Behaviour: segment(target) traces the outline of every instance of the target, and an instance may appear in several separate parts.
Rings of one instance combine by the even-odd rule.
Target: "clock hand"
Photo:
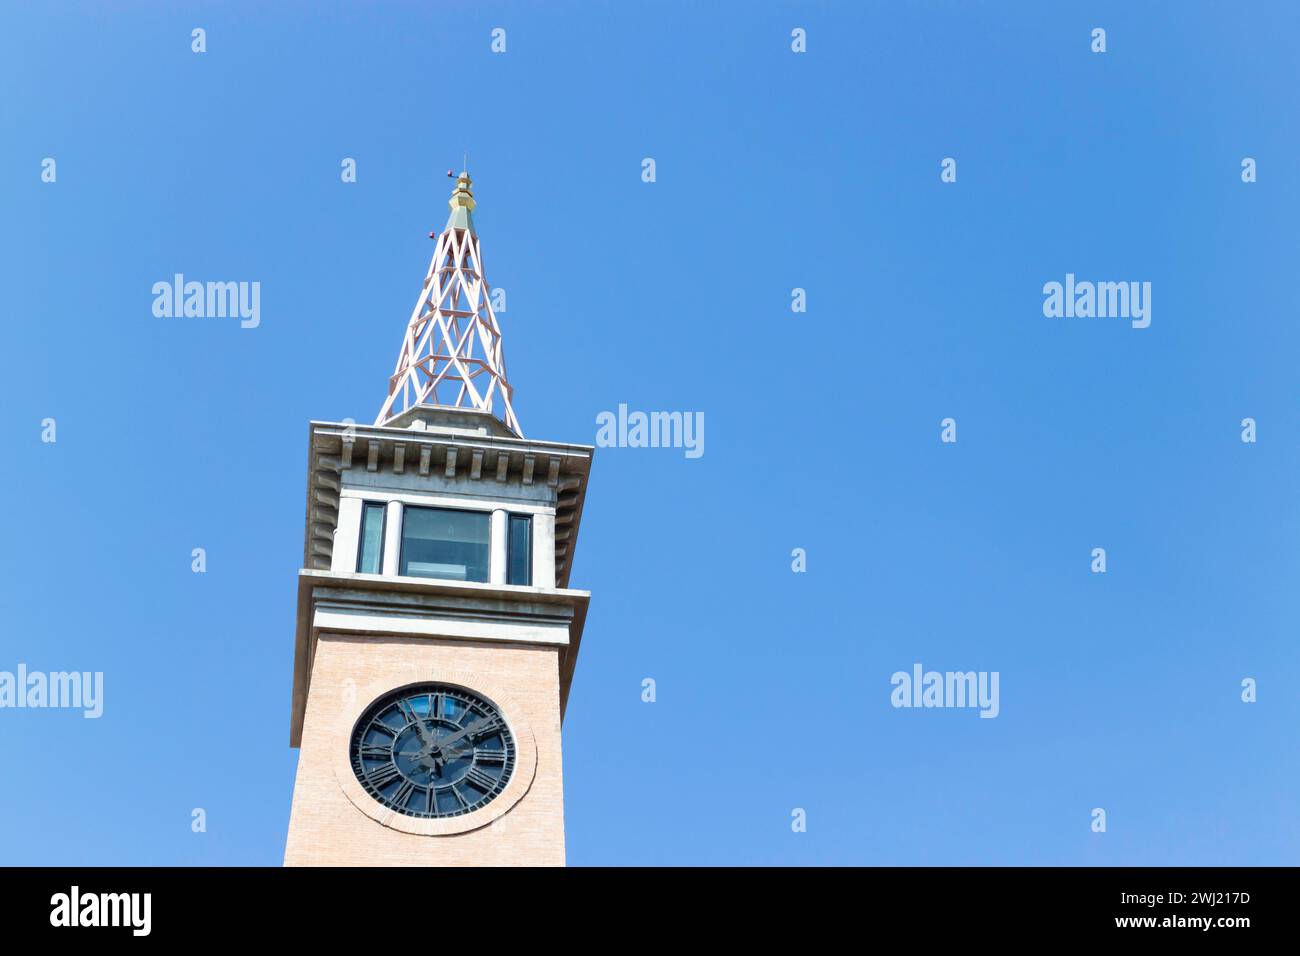
[[[453,761],[475,754],[479,745],[472,740],[459,740],[452,746],[447,746],[443,743],[439,752],[435,759],[439,760],[441,764],[445,765]],[[480,731],[481,727],[467,728],[467,734],[472,735]]]
[[[424,747],[429,748],[436,746],[434,738],[429,733],[428,729],[425,727],[423,719],[417,714],[415,716],[415,727]]]
[[[449,750],[443,751],[441,758],[444,763],[459,759],[474,751],[474,747],[471,743],[468,747],[459,746]]]
[[[456,747],[449,746],[468,736],[475,736],[497,722],[491,718],[485,717],[462,729],[441,739],[421,733],[425,740],[425,746],[417,751],[406,751],[396,752],[400,756],[409,758],[431,770],[437,770],[451,760],[458,759],[474,749],[474,743],[467,741]],[[417,722],[417,728],[422,726]]]
[[[492,718],[484,717],[473,724],[443,738],[438,742],[437,747],[441,750],[453,743],[468,735],[477,735],[482,732],[485,725],[490,725],[496,723]]]
[[[421,768],[433,775],[437,773],[445,758],[428,750],[418,750],[416,751],[405,751],[395,752],[395,756],[410,758],[417,768]]]

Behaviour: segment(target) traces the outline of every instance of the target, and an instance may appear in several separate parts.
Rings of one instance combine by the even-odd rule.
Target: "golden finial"
[[[446,228],[458,228],[467,229],[473,232],[474,228],[472,213],[476,206],[472,188],[472,181],[467,171],[462,171],[457,180],[455,188],[448,203],[451,211]]]
[[[459,206],[473,211],[476,205],[471,187],[472,181],[468,173],[463,171],[458,177],[455,189],[449,201],[449,206],[454,212]]]

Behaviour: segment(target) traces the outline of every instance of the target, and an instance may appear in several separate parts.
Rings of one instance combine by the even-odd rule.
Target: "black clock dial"
[[[393,691],[374,702],[358,720],[351,739],[351,764],[359,782],[377,801],[405,815],[421,818],[455,817],[483,807],[504,790],[515,767],[515,742],[497,707],[484,698],[463,688],[426,683]]]

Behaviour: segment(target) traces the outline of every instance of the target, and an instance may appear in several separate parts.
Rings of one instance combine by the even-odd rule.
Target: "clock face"
[[[512,734],[495,705],[480,696],[458,687],[434,684],[408,686],[379,698],[358,720],[350,741],[352,767],[360,784],[380,803],[405,815],[421,818],[442,818],[465,814],[485,806],[504,790],[514,770],[516,751]]]

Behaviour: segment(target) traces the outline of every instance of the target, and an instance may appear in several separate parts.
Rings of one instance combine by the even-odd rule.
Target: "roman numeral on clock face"
[[[374,788],[381,789],[400,777],[400,773],[390,761],[366,773],[366,780]]]
[[[378,759],[385,760],[389,758],[391,754],[391,746],[368,744],[363,744],[359,749],[360,756],[364,759]]]
[[[475,758],[476,762],[481,763],[504,764],[506,760],[507,755],[505,751],[486,750],[479,749],[475,751]]]
[[[402,784],[390,799],[391,804],[397,807],[405,807],[409,798],[414,791],[416,785],[409,780],[404,780]]]
[[[420,719],[416,714],[408,701],[404,699],[397,701],[397,706],[403,717],[410,723],[414,723]]]
[[[488,736],[500,731],[503,725],[499,717],[486,717],[477,722],[473,727],[468,736],[475,738]]]
[[[472,767],[468,772],[464,779],[476,787],[488,793],[492,792],[497,786],[497,779],[491,776],[477,767]]]

